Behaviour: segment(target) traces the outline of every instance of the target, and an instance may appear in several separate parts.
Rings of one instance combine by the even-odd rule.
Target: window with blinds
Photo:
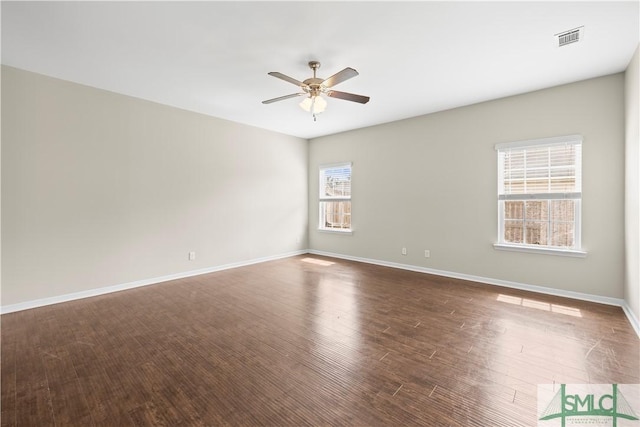
[[[498,153],[498,193],[499,229],[498,244],[535,248],[543,248],[580,251],[581,173],[581,159],[582,137],[578,135],[499,144],[495,147]]]
[[[345,231],[351,231],[351,163],[340,164],[320,167],[319,182],[319,230]]]

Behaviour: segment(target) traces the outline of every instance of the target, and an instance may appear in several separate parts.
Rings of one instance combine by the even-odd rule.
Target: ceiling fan
[[[364,96],[350,93],[331,90],[332,87],[359,74],[355,69],[348,67],[326,79],[321,79],[316,76],[317,69],[320,68],[320,62],[311,60],[308,64],[313,71],[313,77],[300,81],[278,72],[270,72],[267,74],[296,85],[303,91],[296,93],[262,101],[263,105],[287,99],[306,95],[306,98],[299,104],[303,109],[312,113],[315,122],[316,115],[322,113],[326,108],[327,102],[321,95],[323,94],[330,97],[365,104],[371,99],[367,96]]]

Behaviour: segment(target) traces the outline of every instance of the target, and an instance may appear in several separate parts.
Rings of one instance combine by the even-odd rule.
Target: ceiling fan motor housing
[[[327,90],[322,85],[323,79],[314,77],[304,80],[303,83],[308,86],[302,88],[304,91],[308,93],[312,96],[316,96]]]
[[[308,65],[313,71],[313,77],[305,80],[302,82],[308,87],[303,87],[303,90],[311,96],[317,96],[321,93],[327,89],[322,87],[322,83],[325,79],[317,78],[316,73],[317,69],[319,69],[321,65],[319,61],[309,61]]]

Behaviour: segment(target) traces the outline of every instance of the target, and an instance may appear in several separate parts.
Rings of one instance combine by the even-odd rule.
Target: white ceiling
[[[392,121],[623,71],[640,41],[639,2],[359,2],[264,2],[14,2],[2,1],[2,60],[3,64],[303,138],[310,138]],[[336,90],[371,96],[371,101],[365,105],[330,98],[328,108],[316,121],[299,107],[300,97],[264,106],[260,101],[297,92],[296,86],[266,74],[275,70],[302,81],[311,76],[308,60],[319,60],[322,64],[317,76],[325,78],[349,66],[358,70],[361,75],[335,86]],[[555,34],[584,25],[584,40],[558,49]]]

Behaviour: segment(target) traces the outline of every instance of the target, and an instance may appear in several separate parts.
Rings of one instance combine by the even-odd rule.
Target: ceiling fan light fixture
[[[318,95],[319,96],[310,96],[306,98],[299,104],[302,109],[313,114],[319,114],[325,111],[327,104],[325,99]]]
[[[312,101],[311,97],[306,97],[299,105],[302,109],[308,112],[310,112],[313,101]]]

